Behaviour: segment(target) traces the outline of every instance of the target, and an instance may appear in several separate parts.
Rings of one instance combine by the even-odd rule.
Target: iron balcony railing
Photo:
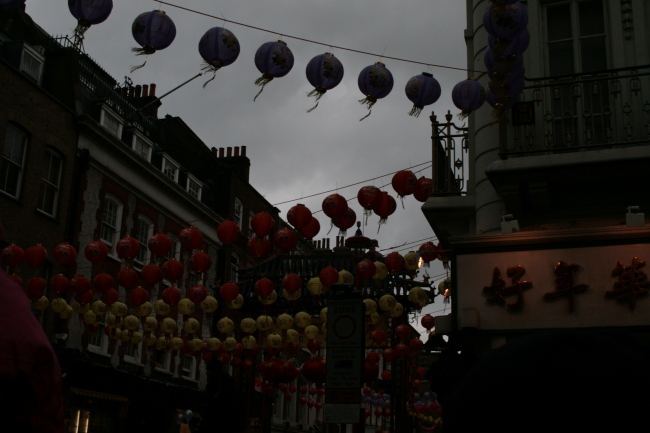
[[[469,147],[468,134],[468,129],[465,125],[457,126],[453,121],[453,116],[449,110],[445,117],[446,123],[439,123],[434,112],[430,117],[432,128],[432,173],[433,187],[432,196],[462,195],[465,190],[465,172],[466,168],[465,159]]]
[[[568,152],[600,147],[607,148],[650,143],[650,65],[595,72],[547,78],[526,79],[527,85],[519,100],[506,120],[501,122],[500,135],[500,151],[503,158],[527,154]]]

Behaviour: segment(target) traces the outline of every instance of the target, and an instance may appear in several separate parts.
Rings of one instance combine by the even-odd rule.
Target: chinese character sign
[[[554,292],[548,292],[543,296],[546,301],[567,296],[569,303],[569,311],[573,313],[575,305],[575,294],[577,293],[586,291],[589,286],[584,284],[574,285],[575,274],[580,267],[579,265],[575,264],[569,265],[561,260],[555,267],[554,271],[557,278],[555,280],[556,287]]]
[[[488,297],[488,302],[494,303],[505,304],[508,310],[516,310],[522,308],[524,304],[523,290],[532,288],[533,283],[529,281],[519,281],[525,273],[525,267],[518,265],[507,269],[507,275],[511,280],[511,285],[506,287],[506,283],[501,277],[501,272],[498,267],[494,269],[493,274],[492,283],[490,286],[484,287],[483,291]],[[512,303],[506,303],[505,297],[511,295],[517,295],[517,300]]]
[[[618,277],[618,281],[614,283],[614,290],[605,292],[607,297],[616,297],[617,301],[628,301],[629,307],[632,312],[635,309],[637,297],[647,294],[650,290],[645,287],[650,287],[650,283],[647,279],[647,275],[639,269],[645,265],[645,261],[641,260],[637,257],[634,257],[630,266],[624,266],[620,261],[612,272],[612,277]]]

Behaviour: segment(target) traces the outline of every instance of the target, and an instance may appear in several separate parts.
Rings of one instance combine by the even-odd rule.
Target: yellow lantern
[[[404,254],[405,268],[406,270],[411,271],[418,269],[419,262],[419,258],[417,254],[413,251],[409,251],[405,256]]]
[[[140,322],[138,318],[137,317],[133,315],[129,315],[124,319],[123,323],[123,327],[128,330],[130,331],[134,331],[138,329],[139,327]]]
[[[178,307],[178,311],[183,314],[186,315],[192,315],[195,311],[195,305],[190,299],[186,298],[179,300]]]
[[[66,309],[68,305],[64,298],[55,298],[51,301],[50,306],[51,310],[56,313],[61,313]]]
[[[323,292],[323,285],[319,278],[317,277],[313,277],[315,278],[312,278],[308,281],[307,288],[310,293],[315,296],[320,296]]]
[[[86,324],[91,325],[97,323],[97,315],[91,310],[90,310],[83,314],[83,319]]]
[[[224,344],[224,348],[227,352],[231,352],[236,349],[237,341],[234,339],[236,338],[229,337],[225,339]]]
[[[228,308],[237,310],[241,308],[242,307],[244,303],[244,299],[242,295],[240,294],[233,300],[228,302],[227,304]]]
[[[338,284],[352,284],[354,283],[354,279],[353,275],[349,272],[344,269],[339,272],[339,277]]]
[[[162,316],[166,316],[170,314],[170,305],[166,304],[161,298],[154,303],[154,310],[158,315]]]
[[[382,311],[390,311],[394,308],[396,304],[396,300],[393,296],[389,294],[384,294],[379,300],[379,306]]]
[[[376,268],[376,272],[374,276],[372,278],[377,281],[381,281],[385,279],[388,275],[388,270],[385,264],[379,261],[376,261],[375,264]]]
[[[182,339],[178,337],[175,337],[171,339],[171,349],[174,350],[180,350],[183,346],[184,343]]]
[[[297,326],[301,328],[305,328],[310,325],[311,325],[312,320],[311,315],[303,311],[301,311],[295,315],[294,322]]]
[[[324,323],[322,323],[320,331],[325,338],[327,335],[327,324],[325,321]]]
[[[318,337],[319,331],[318,327],[317,327],[313,325],[310,325],[305,328],[304,332],[305,336],[309,339],[314,339]]]
[[[425,290],[420,287],[413,287],[409,292],[409,299],[415,304],[421,307],[427,306],[429,300],[428,296]]]
[[[217,327],[220,332],[224,334],[228,334],[234,331],[234,324],[232,320],[227,317],[222,317],[217,323]]]
[[[243,332],[249,334],[256,332],[257,328],[257,324],[255,320],[251,318],[244,318],[240,323],[240,327]]]
[[[157,339],[155,335],[153,334],[149,334],[149,336],[147,337],[145,342],[147,347],[152,347],[157,344]]]
[[[438,284],[438,291],[440,295],[445,295],[445,291],[451,289],[451,279],[452,278],[448,277],[442,281]]]
[[[115,302],[111,307],[111,313],[118,317],[122,317],[126,316],[128,312],[128,308],[124,303],[120,302]]]
[[[248,335],[244,337],[243,337],[241,341],[242,344],[244,348],[248,350],[253,348],[254,347],[256,343],[256,339],[252,335]]]
[[[295,343],[299,342],[299,334],[296,330],[292,329],[288,329],[287,332],[286,339],[288,342]]]
[[[220,340],[216,337],[212,337],[207,340],[207,346],[208,350],[213,351],[218,351],[222,344]]]
[[[160,336],[156,341],[156,347],[159,349],[166,349],[169,347],[170,343],[170,342],[166,337],[162,336]]]
[[[277,291],[273,290],[270,295],[264,298],[259,296],[258,295],[258,299],[262,305],[271,305],[277,301],[277,296],[278,298]]]
[[[290,301],[294,301],[300,298],[301,296],[301,291],[297,291],[293,293],[290,293],[285,289],[282,290],[282,295],[286,300]]]
[[[377,308],[377,304],[374,300],[367,298],[369,299],[364,299],[363,301],[365,305],[365,313],[366,315],[370,315],[376,312]]]
[[[80,304],[77,302],[73,302],[72,307],[72,311],[73,309],[74,313],[82,315],[86,313],[86,312],[90,310],[90,305],[88,304]],[[125,309],[126,311],[126,305],[125,307],[124,305]]]
[[[111,327],[115,327],[116,326],[117,320],[116,316],[110,313],[109,313],[106,318],[106,325]]]
[[[138,345],[139,343],[143,341],[143,337],[141,333],[139,332],[133,332],[131,335],[130,343],[134,345]]]
[[[35,301],[32,301],[32,304],[33,308],[39,311],[43,311],[49,307],[49,301],[47,297],[46,296],[42,296],[42,297]]]
[[[199,324],[198,320],[197,320],[193,318],[189,318],[187,322],[184,323],[184,329],[187,334],[194,334],[198,332],[200,328],[200,324]]]
[[[67,305],[65,309],[60,313],[60,318],[63,319],[68,319],[72,316],[73,312],[73,310],[71,306],[69,305]]]
[[[283,313],[277,317],[276,322],[279,327],[284,330],[287,330],[293,327],[294,320],[293,319],[289,314]]]
[[[200,308],[206,313],[210,314],[217,310],[218,306],[218,301],[212,296],[207,296],[200,304]]]
[[[374,325],[378,324],[380,320],[380,316],[379,313],[375,312],[370,315],[371,323]]]
[[[327,320],[327,315],[328,309],[329,308],[325,307],[320,312],[319,316],[322,322],[326,322]]]
[[[107,307],[105,303],[100,300],[97,300],[92,303],[91,308],[91,309],[96,315],[100,316],[106,313],[107,309]]]
[[[151,315],[153,311],[153,307],[151,303],[150,302],[146,302],[135,308],[138,316],[142,317],[146,317]]]
[[[203,349],[203,340],[197,338],[193,338],[188,344],[190,351],[195,352],[197,352]]]
[[[151,316],[147,316],[149,317],[146,317],[143,323],[143,329],[148,332],[153,332],[157,328],[158,322],[156,318]]]
[[[271,333],[267,338],[267,342],[268,346],[269,346],[276,349],[280,348],[282,345],[282,337],[276,333]]]
[[[110,337],[112,340],[116,340],[120,339],[120,337],[122,330],[118,328],[114,328],[116,329],[113,329],[111,334]],[[127,330],[126,332],[128,332]]]
[[[404,309],[402,304],[398,302],[396,302],[395,306],[390,312],[390,316],[393,318],[397,318],[403,315]]]
[[[262,332],[269,330],[273,324],[273,321],[271,317],[266,315],[262,315],[260,316],[259,316],[256,322],[257,322],[257,327],[259,331],[264,331]]]
[[[123,342],[127,343],[129,342],[131,337],[131,333],[127,330],[122,330],[120,334],[119,335],[119,339]]]
[[[161,331],[167,334],[171,334],[172,333],[177,329],[177,325],[175,320],[170,318],[165,318],[161,323]]]

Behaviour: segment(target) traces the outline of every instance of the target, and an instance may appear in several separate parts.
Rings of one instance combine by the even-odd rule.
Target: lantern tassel
[[[421,107],[414,105],[409,113],[409,116],[413,116],[417,118],[421,113],[423,109],[423,107]]]
[[[262,76],[255,81],[255,85],[263,87],[261,89],[255,97],[254,100],[254,103],[258,97],[263,91],[265,87],[269,82],[273,80],[274,77],[268,74],[264,73]]]
[[[461,120],[465,120],[472,112],[472,110],[468,109],[463,109],[458,115],[458,119]]]
[[[222,67],[218,67],[213,65],[206,62],[204,62],[202,66],[202,69],[203,73],[208,73],[212,72],[214,76],[203,84],[203,88],[206,88],[207,85],[216,78],[216,72]]]
[[[331,232],[334,225],[333,226],[333,221],[331,220],[330,228],[328,232],[327,233],[328,236],[330,232]]]
[[[379,232],[382,224],[386,224],[387,222],[387,218],[380,218],[378,226],[378,228],[377,235]]]
[[[315,97],[316,99],[316,105],[308,110],[307,111],[308,114],[317,108],[320,100],[327,90],[323,87],[319,86],[310,91],[307,95],[309,97]]]
[[[364,213],[365,221],[364,226],[367,226],[369,216],[373,215],[372,214],[372,210],[370,209],[364,209]]]
[[[369,95],[370,96],[365,96],[367,97],[358,101],[362,105],[366,105],[369,111],[369,113],[365,116],[360,119],[360,121],[362,121],[371,115],[372,111],[371,109],[377,101],[377,98],[374,97]]]
[[[82,22],[80,19],[77,26],[74,30],[73,37],[74,35],[74,47],[79,47],[83,42],[86,31],[90,28],[90,24],[87,22]]]
[[[404,196],[399,195],[401,196],[399,196],[400,198],[403,209],[405,209],[404,203],[403,199],[404,201]]]

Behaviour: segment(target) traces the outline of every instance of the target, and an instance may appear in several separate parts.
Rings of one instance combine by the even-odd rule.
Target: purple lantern
[[[358,102],[368,107],[369,113],[360,120],[363,120],[371,114],[371,109],[378,99],[384,98],[391,92],[394,83],[392,75],[382,62],[378,62],[364,68],[359,75],[358,80],[358,85],[360,90],[366,97]]]
[[[318,106],[320,98],[328,91],[339,85],[343,77],[344,69],[341,62],[331,53],[326,53],[318,55],[311,59],[306,68],[306,74],[308,81],[316,88],[308,93],[308,97],[316,97],[316,105],[306,112],[311,112]]]
[[[441,88],[439,82],[429,73],[424,72],[421,74],[413,77],[406,83],[405,92],[408,99],[414,103],[413,107],[409,113],[410,116],[418,117],[425,106],[435,103],[439,98],[441,94]]]
[[[176,28],[172,20],[161,10],[154,10],[154,11],[142,13],[135,19],[132,25],[132,34],[137,43],[141,45],[141,48],[134,48],[131,50],[139,55],[148,55],[168,47],[174,41],[176,34]],[[146,62],[142,65],[132,68],[132,72],[144,66]]]
[[[471,112],[480,108],[485,101],[486,96],[484,88],[476,81],[470,78],[467,79],[456,84],[452,92],[452,99],[455,106],[461,110],[461,118],[467,117]]]
[[[232,32],[220,27],[214,27],[206,32],[201,39],[199,43],[199,52],[205,63],[203,71],[214,73],[213,77],[202,86],[205,87],[211,81],[215,79],[218,70],[235,62],[240,53],[240,45],[237,39]]]
[[[24,5],[25,4],[25,0],[0,0],[0,10],[10,10],[15,9]]]
[[[507,4],[503,7],[498,7],[492,2],[487,8],[483,18],[483,23],[488,34],[500,39],[511,39],[516,37],[526,29],[528,22],[528,15],[527,11],[520,1],[513,3]]]
[[[499,117],[503,114],[502,111],[511,108],[518,100],[519,96],[523,90],[525,85],[525,82],[522,77],[520,80],[511,85],[503,85],[495,89],[489,87],[488,92],[487,101],[495,110],[495,117]]]
[[[275,78],[283,77],[289,73],[293,66],[294,62],[294,57],[291,51],[285,42],[280,40],[273,42],[267,42],[259,47],[255,55],[255,65],[262,74],[262,76],[256,80],[255,84],[262,87],[262,88],[254,98],[254,102],[262,92],[267,84]]]
[[[523,54],[527,49],[530,43],[530,32],[526,28],[522,33],[513,39],[499,39],[490,35],[488,38],[488,44],[490,49],[497,54],[506,56]]]
[[[484,57],[484,63],[488,71],[488,75],[491,77],[493,73],[497,72],[506,73],[510,73],[519,71],[523,72],[524,67],[523,58],[521,55],[500,56],[501,55],[496,54],[488,47],[485,52]]]
[[[92,25],[100,24],[106,20],[112,12],[113,6],[113,0],[68,0],[68,6],[71,13],[78,21],[77,29],[75,29],[75,35],[81,36]]]

